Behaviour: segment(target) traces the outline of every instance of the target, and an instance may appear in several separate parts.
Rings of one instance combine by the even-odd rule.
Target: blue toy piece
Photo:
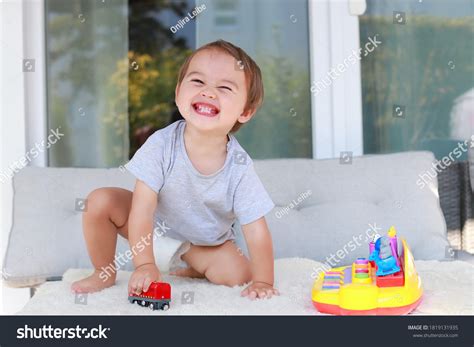
[[[368,260],[375,261],[377,268],[376,276],[383,276],[399,272],[400,268],[397,264],[396,258],[393,255],[391,250],[390,239],[388,236],[383,236],[378,239],[375,243],[374,251],[370,255]]]

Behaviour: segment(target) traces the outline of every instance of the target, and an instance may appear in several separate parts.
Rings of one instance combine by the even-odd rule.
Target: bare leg
[[[90,193],[87,198],[87,210],[83,214],[83,231],[90,258],[95,270],[92,275],[82,280],[74,282],[71,287],[73,291],[78,293],[95,292],[111,286],[115,283],[116,273],[114,267],[114,259],[118,234],[128,239],[128,218],[131,207],[133,192],[124,189],[110,187],[112,188],[99,188]],[[108,269],[108,272],[103,271],[104,267]]]
[[[227,241],[223,244],[218,246],[200,246],[192,245],[189,251],[183,254],[181,258],[189,264],[190,268],[175,272],[177,276],[198,277],[205,277],[212,283],[230,286],[241,285],[245,283],[250,282],[251,278],[250,262],[238,249],[236,245],[231,241]]]

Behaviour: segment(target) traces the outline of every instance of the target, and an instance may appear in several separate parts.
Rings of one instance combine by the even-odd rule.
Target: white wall
[[[24,2],[8,0],[0,2],[0,115],[0,168],[2,172],[24,154],[26,149],[25,138],[25,88],[23,68],[24,51],[23,42],[23,14]],[[0,186],[0,269],[3,262],[9,231],[11,226],[12,206],[12,193],[11,180],[6,179]],[[14,289],[6,287],[3,282],[0,288],[0,314],[13,314],[23,307],[29,297],[29,289]]]

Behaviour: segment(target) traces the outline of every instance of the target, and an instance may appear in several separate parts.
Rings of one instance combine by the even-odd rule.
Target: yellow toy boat
[[[378,250],[372,241],[370,245],[370,259],[358,258],[352,265],[334,268],[319,275],[312,288],[312,301],[317,310],[323,313],[339,315],[400,315],[407,314],[416,308],[421,301],[423,292],[421,280],[416,271],[412,254],[405,240],[402,238],[402,253],[398,256],[397,242],[395,230],[392,226],[385,241],[390,241],[391,253],[392,258],[385,253],[387,258],[383,258],[383,249]],[[384,240],[377,240],[382,248]]]

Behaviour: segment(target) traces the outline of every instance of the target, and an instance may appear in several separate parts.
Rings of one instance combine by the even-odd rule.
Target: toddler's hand
[[[247,296],[250,298],[249,299],[253,300],[257,298],[270,298],[274,295],[279,295],[279,291],[275,288],[269,284],[262,282],[254,282],[248,286],[241,292],[241,296]]]
[[[156,264],[152,263],[147,263],[149,264],[144,264],[135,269],[135,270],[131,276],[128,285],[128,293],[134,293],[139,294],[142,292],[146,292],[152,282],[161,282],[161,274]]]

